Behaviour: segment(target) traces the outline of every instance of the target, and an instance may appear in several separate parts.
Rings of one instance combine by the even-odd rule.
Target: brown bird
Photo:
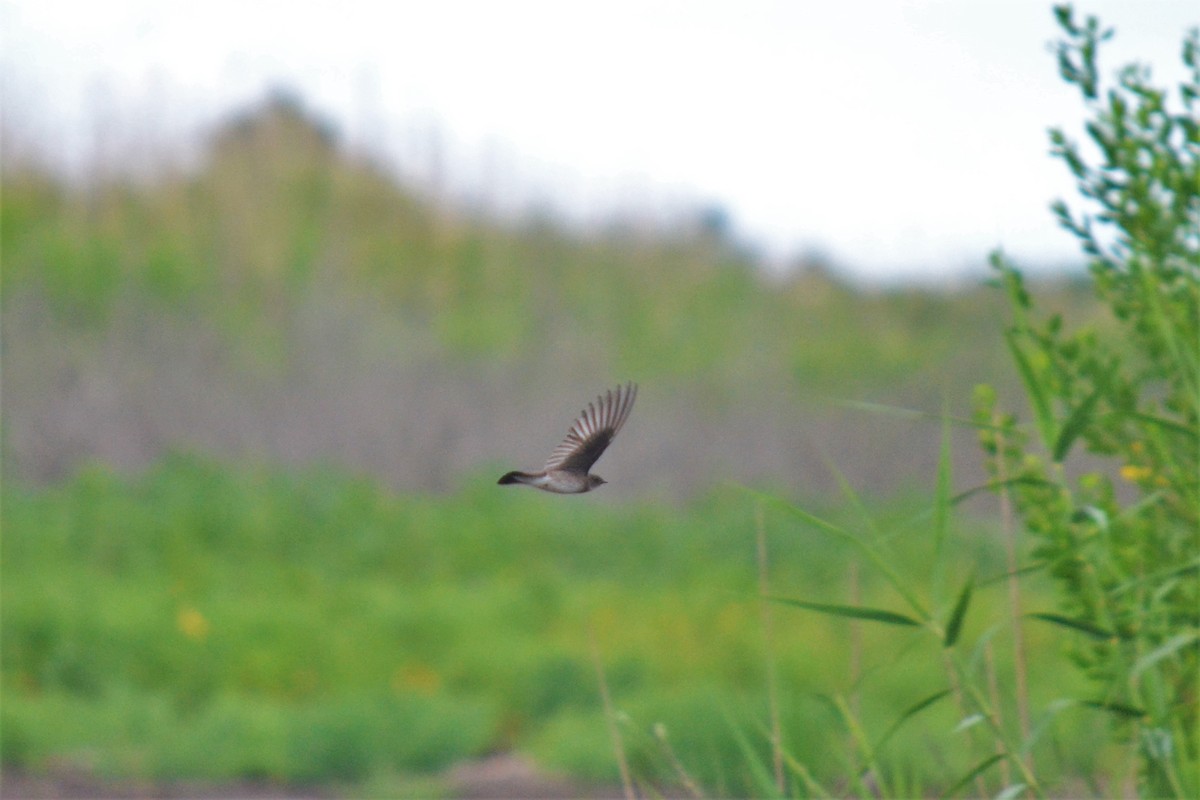
[[[498,480],[499,485],[524,484],[550,492],[568,494],[588,492],[605,483],[604,479],[589,472],[624,424],[633,406],[637,390],[636,384],[629,382],[624,386],[608,391],[594,403],[590,403],[571,426],[566,437],[552,452],[541,472],[531,473],[516,471],[507,473]]]

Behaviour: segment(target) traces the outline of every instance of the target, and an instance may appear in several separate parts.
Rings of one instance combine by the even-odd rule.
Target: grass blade
[[[1008,580],[1013,577],[1018,577],[1045,569],[1045,563],[1039,562],[1035,562],[1010,572],[1006,571],[977,582],[976,587],[985,587]]]
[[[835,463],[826,456],[823,456],[822,460],[828,470],[834,477],[842,494],[851,505],[862,520],[866,532],[869,536],[871,541],[878,542],[880,537],[876,524],[869,511],[849,481]]]
[[[1054,462],[1061,463],[1072,445],[1081,433],[1089,427],[1092,420],[1092,414],[1104,387],[1098,387],[1073,411],[1063,425],[1055,442],[1052,454]]]
[[[1037,612],[1025,615],[1028,617],[1068,628],[1088,635],[1094,638],[1106,640],[1117,638],[1117,634],[1086,621],[1067,617],[1058,614]]]
[[[850,539],[857,542],[857,537],[835,524],[821,518],[803,509],[777,497],[742,486],[737,487],[764,503],[777,507],[817,528],[844,538]]]
[[[750,741],[743,728],[734,718],[728,709],[723,709],[727,724],[732,732],[735,740],[742,752],[753,779],[758,787],[758,795],[765,798],[784,797],[779,791],[769,768],[763,761],[760,754]]]
[[[949,789],[942,795],[946,797],[955,795],[978,776],[999,761],[1005,758],[1004,754],[998,753],[990,756],[978,764],[961,778]]]
[[[1138,659],[1131,672],[1131,677],[1135,678],[1143,672],[1169,656],[1200,638],[1200,631],[1190,630],[1172,638],[1157,648]]]
[[[799,779],[799,785],[803,785],[807,791],[806,795],[801,796],[827,798],[837,797],[842,795],[835,795],[814,778],[806,766],[789,754],[785,753],[785,762],[794,777]],[[793,793],[793,797],[799,796]]]
[[[974,575],[970,575],[963,587],[947,624],[943,643],[946,648],[952,647],[957,643],[972,595],[974,586]]]
[[[834,699],[838,711],[854,743],[863,755],[865,766],[857,770],[854,779],[861,793],[865,795],[870,793],[870,789],[865,785],[864,778],[869,771],[875,768],[875,755],[870,742],[862,726],[842,696],[837,694]],[[883,797],[893,794],[883,782],[883,776],[876,775],[879,782],[878,791]]]
[[[1055,432],[1055,423],[1050,402],[1044,386],[1017,340],[1016,333],[1011,330],[1005,333],[1005,337],[1033,408],[1036,424],[1044,446],[1051,448],[1057,439]]]
[[[947,421],[956,426],[978,430],[1001,430],[998,426],[973,419],[953,416],[945,414],[864,401],[842,400],[836,404],[844,408],[908,420]]]
[[[950,426],[948,420],[943,419],[941,442],[938,463],[933,511],[934,555],[932,571],[933,603],[940,603],[942,595],[945,570],[945,542],[949,528],[950,512],[952,508],[952,464]]]
[[[763,502],[780,509],[826,532],[848,541],[860,549],[922,620],[929,620],[929,615],[914,592],[910,590],[890,562],[870,543],[839,526],[827,521],[777,497],[742,486],[738,486],[741,490]]]
[[[1108,701],[1099,701],[1085,700],[1080,703],[1087,707],[1115,714],[1122,717],[1131,719],[1144,717],[1148,714],[1144,709],[1119,703]]]
[[[1025,735],[1020,747],[1019,753],[1024,756],[1028,756],[1034,748],[1037,743],[1046,732],[1051,729],[1058,716],[1065,711],[1080,706],[1079,701],[1071,699],[1057,699],[1048,704],[1045,711],[1041,715],[1029,734]]]
[[[911,617],[898,613],[882,609],[818,603],[789,598],[773,596],[767,599],[783,604],[830,615],[850,618],[867,620],[902,626],[922,626],[921,622]]]
[[[917,702],[904,711],[877,742],[874,748],[874,752],[880,752],[893,735],[902,727],[904,723],[935,703],[951,694],[950,688],[935,693]]]
[[[1040,486],[1057,486],[1053,482],[1043,479],[1027,477],[1017,477],[993,481],[973,487],[953,496],[950,503],[957,505],[984,491],[991,492],[1008,487],[1021,485]]]

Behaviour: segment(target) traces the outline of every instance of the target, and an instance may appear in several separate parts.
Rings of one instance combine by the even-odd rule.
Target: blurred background
[[[486,756],[520,757],[566,779],[612,786],[616,776],[589,648],[601,650],[639,776],[667,787],[680,778],[653,725],[677,732],[679,758],[715,791],[745,789],[734,718],[762,718],[766,669],[758,620],[755,504],[732,486],[743,483],[840,513],[847,485],[881,516],[916,520],[936,480],[940,423],[862,408],[867,403],[966,416],[978,382],[1017,397],[1003,339],[1004,299],[984,283],[988,251],[1001,245],[1036,274],[1044,303],[1080,323],[1098,318],[1073,242],[1054,227],[1047,203],[1072,191],[1066,171],[1047,156],[1046,127],[1077,124],[1082,113],[1055,73],[1052,14],[1045,3],[393,3],[161,3],[10,2],[0,4],[2,104],[3,668],[0,756],[27,793],[75,779],[119,791],[157,781],[258,781],[394,793],[467,792],[444,771]],[[626,379],[642,385],[627,431],[600,463],[604,492],[568,499],[494,489],[500,471],[538,466],[588,399]],[[830,713],[808,694],[846,675],[847,645],[820,620],[791,620],[777,643],[795,752],[819,763],[829,742],[805,724]],[[1190,2],[1094,2],[1087,8],[1118,29],[1111,62],[1146,58],[1169,82],[1180,32],[1197,16]],[[777,585],[848,600],[848,553],[768,517]],[[994,559],[995,501],[970,506],[971,558]],[[951,439],[956,487],[985,480],[973,435],[957,430]],[[1079,740],[1062,769],[1085,769],[1090,746]]]

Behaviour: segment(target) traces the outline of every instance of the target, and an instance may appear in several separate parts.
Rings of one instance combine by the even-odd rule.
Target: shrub
[[[1113,34],[1092,17],[1079,24],[1068,5],[1054,9],[1065,38],[1056,46],[1062,78],[1079,89],[1087,111],[1087,149],[1059,130],[1051,131],[1052,153],[1070,168],[1084,202],[1080,209],[1056,201],[1053,213],[1082,244],[1097,295],[1115,319],[1107,337],[1085,327],[1068,333],[1060,316],[1037,314],[1019,271],[998,254],[992,259],[1010,299],[1013,323],[1005,333],[1032,409],[1033,426],[1023,426],[997,408],[995,391],[982,386],[976,398],[983,443],[996,483],[1009,492],[1035,544],[1033,554],[1059,587],[1062,613],[1046,617],[1074,633],[1073,657],[1098,693],[1088,702],[1113,713],[1115,737],[1136,747],[1141,791],[1149,796],[1196,796],[1200,791],[1197,731],[1197,666],[1200,655],[1200,584],[1195,577],[1200,561],[1200,185],[1200,32],[1193,30],[1183,43],[1182,57],[1189,74],[1177,92],[1181,110],[1171,107],[1169,93],[1152,85],[1149,70],[1137,64],[1121,69],[1114,86],[1102,88],[1096,59],[1101,44]],[[1104,459],[1102,468],[1079,473],[1070,457],[1081,450]]]

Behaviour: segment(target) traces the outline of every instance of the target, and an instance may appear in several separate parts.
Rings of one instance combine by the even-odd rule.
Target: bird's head
[[[599,476],[591,473],[588,477],[589,479],[589,489],[593,489],[598,487],[608,482]]]

